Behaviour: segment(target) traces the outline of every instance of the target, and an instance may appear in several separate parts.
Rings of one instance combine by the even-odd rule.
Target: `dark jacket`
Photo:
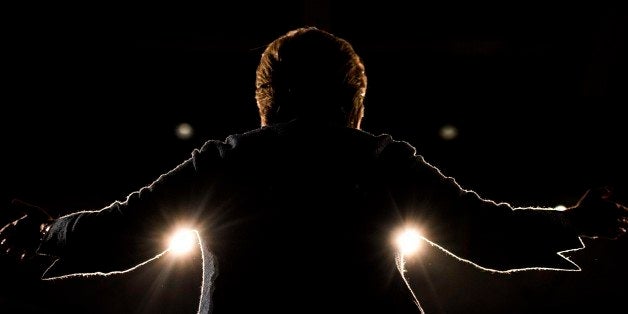
[[[56,220],[40,248],[40,253],[58,256],[59,260],[44,275],[52,277],[73,273],[105,272],[129,268],[166,250],[164,236],[179,225],[188,225],[198,229],[205,249],[204,303],[200,311],[212,310],[216,313],[325,311],[376,312],[416,312],[417,308],[395,265],[396,251],[391,239],[395,229],[409,222],[419,225],[427,239],[460,258],[484,267],[501,271],[531,267],[574,269],[578,267],[556,253],[582,247],[579,238],[563,223],[561,212],[528,208],[514,209],[507,204],[483,200],[474,192],[465,190],[414,153],[415,149],[407,143],[393,140],[389,135],[376,136],[351,128],[317,128],[295,121],[228,137],[224,142],[209,141],[189,159],[151,184],[129,195],[125,202],[116,202],[101,210],[75,213]]]

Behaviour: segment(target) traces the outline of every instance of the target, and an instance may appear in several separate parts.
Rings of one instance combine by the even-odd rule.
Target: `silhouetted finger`
[[[22,253],[19,258],[21,262],[28,262],[34,260],[37,256],[37,255],[36,251],[31,250],[27,250]]]
[[[10,244],[11,240],[11,239],[14,235],[16,226],[15,222],[11,222],[0,229],[0,253],[3,253]]]
[[[0,229],[0,235],[4,236],[3,237],[7,234],[14,228],[15,228],[15,224],[12,222],[5,225],[1,228]]]
[[[0,230],[0,234],[2,237],[6,237],[13,233],[17,226],[17,225],[21,223],[21,221],[27,218],[27,215],[23,215],[23,216],[7,224],[1,229]]]
[[[581,198],[579,199],[578,204],[596,204],[600,202],[600,200],[607,201],[611,201],[611,197],[612,193],[609,187],[602,187],[600,188],[596,188],[587,190]]]
[[[4,253],[9,246],[9,239],[5,238],[1,238],[3,239],[0,239],[0,254],[4,254]]]
[[[47,211],[42,208],[38,206],[27,203],[18,199],[13,199],[11,203],[14,210],[25,214],[30,215],[41,220],[48,220],[52,218]]]
[[[23,250],[16,256],[18,261],[23,263],[26,262],[33,260],[37,254],[33,251],[27,250]]]
[[[598,200],[596,199],[610,200],[612,196],[612,190],[610,187],[604,186],[606,187],[600,187],[591,189],[586,192],[582,198],[583,199],[587,199]]]
[[[7,253],[7,249],[11,248],[13,245],[13,241],[11,236],[9,235],[7,235],[0,239],[0,253]]]

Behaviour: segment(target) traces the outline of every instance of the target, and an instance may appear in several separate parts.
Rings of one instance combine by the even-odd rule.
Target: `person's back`
[[[232,138],[233,148],[223,155],[227,166],[220,169],[222,190],[216,193],[213,215],[228,223],[218,231],[207,230],[208,237],[215,237],[221,241],[209,240],[218,259],[218,274],[213,300],[214,310],[249,311],[293,312],[312,308],[321,311],[368,311],[396,313],[395,307],[417,310],[394,264],[394,248],[390,242],[391,230],[396,217],[386,197],[385,181],[380,170],[387,166],[377,157],[388,143],[389,137],[377,137],[351,128],[321,128],[294,121],[289,123],[279,124]]]

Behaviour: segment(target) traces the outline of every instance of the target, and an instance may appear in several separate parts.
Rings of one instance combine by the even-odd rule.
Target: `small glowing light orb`
[[[169,245],[169,250],[176,254],[184,254],[189,252],[193,249],[196,242],[196,237],[194,231],[187,229],[181,229],[176,231],[174,235],[170,238]]]
[[[454,126],[450,124],[445,124],[447,125],[442,126],[439,132],[440,137],[445,140],[452,140],[458,137],[458,129]]]
[[[565,211],[567,209],[566,206],[562,205],[559,205],[555,207],[554,210],[561,211]]]
[[[420,247],[422,237],[420,233],[416,229],[412,228],[406,228],[398,234],[395,240],[395,244],[402,255],[407,256],[411,255],[417,252]]]
[[[187,123],[181,123],[176,127],[175,131],[176,135],[179,139],[186,140],[191,138],[193,134],[193,129],[191,125]]]

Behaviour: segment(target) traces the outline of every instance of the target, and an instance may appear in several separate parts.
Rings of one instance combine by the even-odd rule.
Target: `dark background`
[[[143,5],[28,4],[5,7],[3,34],[3,99],[0,114],[2,157],[0,202],[6,205],[14,196],[38,204],[58,215],[80,209],[97,209],[134,191],[184,160],[207,139],[222,139],[227,135],[255,128],[259,125],[254,99],[255,67],[266,44],[290,29],[313,24],[350,41],[365,63],[369,80],[363,129],[373,133],[389,133],[412,144],[429,161],[481,196],[519,206],[573,204],[588,187],[613,185],[617,199],[628,203],[625,108],[627,101],[626,13],[617,6],[593,2],[559,5],[468,5],[349,1],[298,1],[287,3],[149,4]],[[614,307],[624,307],[622,298],[628,295],[627,240],[591,242],[588,250],[571,254],[586,270],[580,273],[526,272],[513,275],[492,275],[465,266],[431,248],[423,254],[424,277],[416,289],[428,312],[541,312],[589,310],[605,312]],[[0,258],[0,312],[182,312],[195,308],[198,264],[162,261],[126,276],[41,283],[35,279],[45,261],[35,261],[31,267],[16,268],[12,261]],[[185,141],[176,137],[175,128],[183,122],[193,125],[195,136]],[[442,140],[438,131],[446,124],[455,126],[460,133],[454,140]],[[2,224],[10,219],[9,213],[0,215]]]

